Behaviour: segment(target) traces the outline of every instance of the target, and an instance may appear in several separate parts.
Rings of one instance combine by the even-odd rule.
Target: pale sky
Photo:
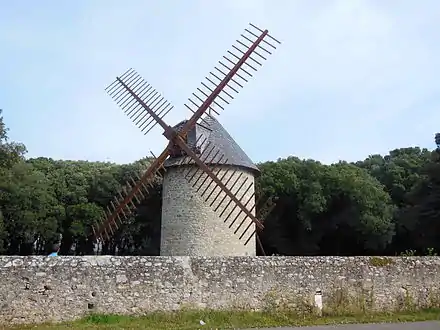
[[[394,148],[412,146],[434,148],[434,133],[440,130],[440,39],[440,1],[384,0],[329,0],[277,1],[249,0],[121,1],[101,0],[49,1],[0,0],[0,104],[11,139],[25,143],[31,157],[43,156],[61,159],[107,160],[120,163],[132,162],[149,154],[149,149],[158,154],[167,143],[158,126],[145,137],[105,92],[104,88],[129,67],[133,67],[175,106],[165,120],[171,125],[191,115],[183,105],[250,22],[268,31],[282,43],[218,118],[253,161],[258,162],[291,155],[320,160],[327,163],[344,159],[350,161],[362,159],[373,153],[385,153]]]

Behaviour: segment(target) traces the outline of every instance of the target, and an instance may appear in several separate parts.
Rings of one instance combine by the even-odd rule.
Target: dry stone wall
[[[256,310],[282,308],[291,308],[301,312],[312,312],[316,292],[321,291],[324,309],[358,308],[364,310],[394,310],[400,308],[438,306],[440,299],[440,257],[401,257],[391,258],[349,257],[230,257],[226,258],[182,257],[115,257],[107,256],[91,257],[8,257],[0,257],[0,323],[27,323],[70,320],[83,316],[90,312],[129,314],[141,314],[157,310],[166,311],[188,308],[231,309],[243,308]]]

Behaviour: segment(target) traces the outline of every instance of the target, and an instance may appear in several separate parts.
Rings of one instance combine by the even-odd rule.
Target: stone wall
[[[219,187],[212,183],[204,172],[201,176],[199,170],[193,177],[193,173],[199,168],[192,166],[169,167],[163,180],[161,230],[161,240],[160,255],[165,256],[256,256],[255,236],[253,236],[246,245],[244,244],[255,231],[255,225],[225,194]],[[255,215],[254,177],[250,171],[231,166],[223,166],[222,168],[218,167],[213,171],[231,191]],[[186,176],[192,180],[188,183]]]
[[[398,308],[435,306],[439,305],[440,257],[400,257],[384,259],[365,257],[241,257],[219,258],[185,257],[112,257],[108,256],[92,257],[9,257],[0,257],[0,320],[4,323],[23,323],[68,320],[83,316],[88,312],[134,314],[140,314],[157,310],[177,310],[185,308],[234,309],[239,308],[256,309],[292,308],[300,312],[311,312],[316,292],[321,290],[324,309],[332,310],[344,308],[364,310],[394,310]]]

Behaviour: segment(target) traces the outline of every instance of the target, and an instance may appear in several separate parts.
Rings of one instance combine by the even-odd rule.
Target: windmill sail
[[[247,202],[238,197],[211,169],[209,165],[205,164],[214,149],[210,150],[209,155],[201,159],[197,150],[198,146],[188,146],[188,132],[194,128],[196,124],[209,123],[205,115],[207,109],[217,114],[233,99],[232,93],[238,93],[238,88],[242,88],[247,79],[253,76],[249,71],[257,71],[256,66],[262,66],[261,62],[272,52],[267,48],[276,49],[273,43],[280,43],[276,39],[269,35],[267,30],[262,30],[251,24],[232,47],[210,74],[189,100],[189,104],[184,105],[194,114],[177,130],[167,125],[163,119],[173,107],[141,77],[133,69],[129,69],[105,89],[109,94],[140,129],[145,135],[158,124],[163,128],[165,137],[169,140],[169,144],[157,159],[156,157],[147,170],[140,178],[130,180],[125,190],[118,195],[107,211],[106,218],[94,227],[95,236],[102,237],[102,233],[108,238],[127,214],[131,214],[136,207],[135,201],[139,203],[148,191],[147,186],[163,167],[165,160],[172,154],[180,153],[191,159],[198,167],[200,172],[205,174],[213,185],[218,187],[234,206],[258,227],[262,229],[263,225],[255,216],[253,210],[246,207]],[[253,232],[246,241],[247,243],[255,232]],[[215,158],[221,152],[217,151]],[[246,234],[246,229],[241,236]],[[252,189],[248,185],[246,189]],[[213,116],[209,113],[207,117]]]

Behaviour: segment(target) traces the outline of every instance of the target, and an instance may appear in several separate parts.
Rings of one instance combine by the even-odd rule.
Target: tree
[[[26,254],[32,252],[35,244],[39,244],[53,238],[56,232],[57,226],[56,219],[54,214],[57,203],[52,194],[49,183],[43,174],[35,171],[31,165],[22,162],[16,164],[7,172],[1,177],[0,186],[2,193],[2,212],[4,219],[4,225],[9,238],[8,253],[13,254],[17,253]]]
[[[8,142],[8,134],[7,136],[8,129],[4,123],[2,113],[2,109],[0,109],[0,169],[7,169],[12,167],[16,163],[22,160],[26,152],[26,148],[23,144],[14,142]]]
[[[435,134],[435,142],[438,148],[432,152],[430,161],[425,164],[422,171],[423,176],[419,181],[407,195],[408,205],[400,210],[399,214],[401,221],[401,235],[406,237],[406,249],[418,250],[420,253],[430,247],[440,252],[440,147],[440,134]]]
[[[304,160],[294,157],[259,164],[261,175],[256,182],[256,194],[275,199],[275,208],[265,220],[265,229],[261,237],[266,252],[290,255],[331,255],[396,254],[411,248],[423,254],[429,247],[440,251],[440,134],[435,134],[437,148],[433,152],[415,147],[395,149],[384,155],[374,155],[355,163],[340,162],[328,166],[314,160]],[[105,208],[126,181],[141,174],[151,160],[147,158],[129,164],[119,165],[106,162],[59,160],[42,157],[25,160],[26,147],[22,144],[8,140],[8,130],[0,115],[0,253],[17,254],[45,254],[48,247],[61,239],[61,254],[94,254],[97,247],[90,238],[91,226],[102,219]],[[155,255],[159,254],[161,211],[161,182],[157,177],[148,196],[138,207],[136,213],[125,219],[101,248],[100,253],[124,255]],[[261,216],[266,210],[258,208],[257,213]]]
[[[402,217],[402,210],[412,203],[407,199],[414,187],[424,181],[424,168],[431,160],[431,152],[426,149],[416,148],[401,148],[390,151],[389,154],[383,157],[379,155],[373,155],[361,162],[355,163],[359,166],[368,170],[370,174],[380,181],[384,186],[386,191],[390,196],[395,206],[394,221],[396,229],[396,234],[391,245],[385,250],[389,253],[406,251],[412,244],[412,239],[408,234],[408,228],[414,226],[408,222],[416,222],[417,218]]]
[[[266,229],[263,234],[263,238],[270,251],[288,255],[301,254],[316,254],[322,251],[326,253],[343,254],[373,252],[378,251],[386,245],[391,240],[393,232],[392,216],[393,208],[390,198],[383,189],[382,185],[365,171],[351,164],[343,163],[327,166],[311,160],[302,161],[297,158],[292,157],[275,162],[270,162],[259,165],[262,173],[259,184],[262,190],[276,195],[279,199],[277,206],[266,221]]]
[[[421,171],[424,165],[430,161],[431,152],[426,149],[415,148],[403,148],[391,150],[387,156],[373,155],[362,161],[356,163],[356,165],[367,170],[374,177],[385,186],[385,190],[389,193],[395,205],[402,208],[406,203],[406,195],[420,179],[422,175]]]
[[[4,218],[2,213],[0,209],[0,255],[5,252],[5,245],[6,233],[4,225]]]

